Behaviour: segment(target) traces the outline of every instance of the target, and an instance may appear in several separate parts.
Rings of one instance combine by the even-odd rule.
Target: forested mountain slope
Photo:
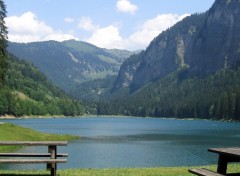
[[[62,42],[52,41],[41,42],[27,43],[15,43],[9,42],[8,47],[8,51],[13,54],[22,59],[30,61],[56,85],[68,92],[73,90],[75,87],[81,83],[99,78],[103,78],[107,75],[117,75],[119,70],[120,66],[124,60],[132,54],[132,52],[120,50],[108,50],[97,47],[88,43],[72,40]]]
[[[135,116],[165,117],[192,118],[224,119],[240,120],[240,67],[236,67],[235,69],[223,69],[209,76],[200,78],[198,77],[185,78],[186,74],[186,70],[184,69],[172,73],[160,80],[150,84],[127,96],[119,97],[113,101],[102,103],[101,101],[98,105],[97,111],[99,115],[104,114],[113,114]]]
[[[43,74],[38,71],[31,63],[21,60],[10,54],[8,62],[8,70],[6,74],[5,85],[0,90],[0,115],[5,115],[22,116],[29,115],[27,116],[35,115],[39,116],[58,115],[72,116],[79,115],[84,115],[85,111],[84,107],[77,101],[70,98],[61,90],[52,85]]]

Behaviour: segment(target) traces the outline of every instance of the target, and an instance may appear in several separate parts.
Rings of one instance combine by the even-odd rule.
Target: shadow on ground
[[[48,175],[44,174],[46,175],[40,174],[0,174],[0,176],[49,176],[49,173]]]

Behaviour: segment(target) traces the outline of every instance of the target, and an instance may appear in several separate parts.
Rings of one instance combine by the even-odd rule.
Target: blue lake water
[[[222,122],[202,120],[181,120],[153,118],[138,118],[96,117],[89,117],[85,118],[62,118],[40,119],[25,119],[3,120],[0,121],[12,123],[44,132],[52,133],[77,135],[81,137],[79,140],[70,141],[67,147],[59,147],[58,152],[67,152],[69,155],[67,164],[60,164],[59,168],[115,168],[138,167],[184,166],[188,166],[214,164],[217,162],[217,155],[212,153],[207,152],[207,149],[213,147],[225,147],[240,146],[240,123],[232,122]],[[33,165],[34,166],[14,165],[10,165],[10,169],[31,169],[40,167],[45,168],[45,166]],[[31,151],[35,152],[38,150],[47,151],[46,147],[26,147],[21,151]]]

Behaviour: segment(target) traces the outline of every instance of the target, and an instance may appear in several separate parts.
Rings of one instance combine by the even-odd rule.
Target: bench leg
[[[218,161],[218,165],[217,172],[222,174],[226,174],[227,170],[228,159],[227,156],[224,156],[220,155]]]
[[[57,157],[57,147],[55,146],[50,146],[48,147],[48,151],[51,155],[50,159],[51,158],[52,159],[56,159]],[[56,176],[57,164],[55,163],[51,163],[53,164],[48,164],[48,166],[47,166],[51,171],[51,176]]]
[[[56,172],[56,168],[51,168],[51,176],[56,176],[57,175]]]

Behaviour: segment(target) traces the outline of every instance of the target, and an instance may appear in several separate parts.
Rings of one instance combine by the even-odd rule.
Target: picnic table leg
[[[57,147],[55,146],[50,146],[48,147],[48,151],[51,155],[50,158],[52,159],[56,159],[57,157]],[[48,164],[48,167],[51,171],[51,176],[56,176],[57,164],[55,163],[51,163],[53,164]]]
[[[221,174],[226,174],[227,172],[227,167],[228,161],[227,156],[220,155],[218,161],[218,163],[217,172]]]

